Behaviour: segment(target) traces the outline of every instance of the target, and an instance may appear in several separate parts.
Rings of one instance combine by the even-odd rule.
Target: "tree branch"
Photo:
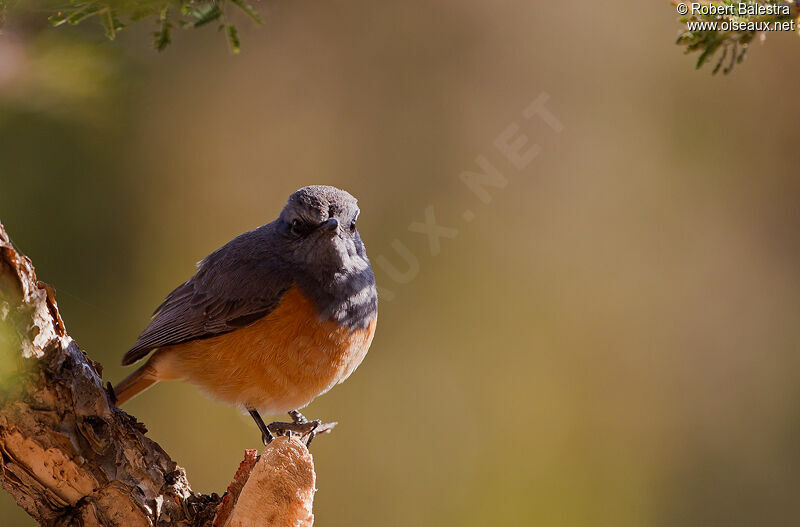
[[[313,461],[304,444],[298,439],[282,437],[272,442],[261,456],[249,449],[224,497],[193,493],[184,472],[157,443],[147,438],[145,426],[115,406],[101,379],[102,366],[87,356],[68,335],[59,314],[53,288],[37,280],[31,261],[16,251],[0,223],[0,484],[35,519],[45,526],[200,526],[229,527],[265,525],[306,527],[313,524],[312,506],[315,480]]]

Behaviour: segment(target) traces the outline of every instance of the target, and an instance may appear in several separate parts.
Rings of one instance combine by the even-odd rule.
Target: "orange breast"
[[[200,387],[212,396],[232,404],[256,408],[268,414],[275,414],[304,407],[316,397],[346,379],[362,361],[368,350],[374,335],[376,319],[371,320],[367,328],[355,329],[344,327],[333,321],[320,319],[316,305],[294,286],[284,296],[279,306],[264,318],[247,327],[223,335],[163,348],[157,351],[153,361],[160,379],[184,378]]]

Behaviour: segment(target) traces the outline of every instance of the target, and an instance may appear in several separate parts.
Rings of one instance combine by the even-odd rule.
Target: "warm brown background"
[[[292,189],[320,182],[344,187],[361,199],[361,231],[374,263],[382,256],[402,267],[391,243],[400,239],[420,261],[419,276],[400,286],[378,267],[379,284],[395,292],[394,300],[382,302],[377,335],[368,359],[350,380],[307,408],[308,416],[339,420],[342,426],[313,446],[318,472],[317,521],[320,526],[621,526],[791,525],[800,514],[800,417],[798,225],[798,39],[775,34],[729,77],[711,77],[673,45],[679,26],[667,1],[643,3],[421,1],[404,2],[261,2],[268,23],[259,29],[242,19],[243,53],[232,57],[215,29],[176,33],[174,44],[162,55],[149,49],[144,26],[107,43],[96,26],[53,30],[12,24],[0,39],[0,217],[21,249],[33,258],[42,279],[55,285],[69,331],[115,382],[125,374],[118,361],[167,291],[192,274],[192,264],[233,236],[274,218]],[[156,387],[127,406],[186,470],[196,490],[223,491],[245,449],[259,446],[259,435],[250,419],[177,383]],[[491,146],[496,135],[515,121],[543,150],[527,170],[515,171]],[[510,180],[483,205],[458,179],[479,154],[490,158]],[[431,204],[440,223],[460,230],[432,257],[425,237],[407,229]],[[566,130],[557,135],[540,122],[521,119],[521,110],[543,91]],[[0,497],[0,525],[31,525],[5,494]],[[468,209],[477,215],[470,224],[460,217]]]

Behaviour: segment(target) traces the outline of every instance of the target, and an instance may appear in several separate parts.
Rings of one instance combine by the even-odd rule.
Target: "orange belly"
[[[346,379],[364,359],[374,335],[376,319],[371,320],[367,328],[355,329],[344,327],[333,321],[320,319],[316,305],[294,286],[284,295],[279,306],[265,317],[249,326],[223,335],[162,348],[155,353],[151,361],[161,380],[183,378],[196,385],[213,397],[232,404],[256,409],[268,414],[276,414],[304,407],[316,397]]]

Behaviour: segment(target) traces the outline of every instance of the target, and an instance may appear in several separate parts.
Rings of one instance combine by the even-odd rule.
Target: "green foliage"
[[[711,73],[715,74],[722,70],[726,75],[744,59],[751,43],[757,38],[764,40],[768,28],[774,28],[776,23],[790,23],[798,18],[798,6],[794,1],[768,0],[761,1],[723,0],[719,1],[700,1],[701,5],[719,9],[723,14],[692,14],[691,10],[679,20],[687,27],[677,39],[677,44],[685,47],[685,53],[699,52],[699,56],[696,65],[697,70],[716,57],[716,63]],[[791,14],[743,14],[739,9],[742,3],[754,9],[765,6],[784,6]],[[685,5],[691,5],[691,1],[681,1]],[[674,5],[679,5],[679,1],[673,1]]]
[[[240,41],[238,35],[238,31],[234,25],[226,25],[226,31],[231,49],[234,54],[238,54],[240,51]]]
[[[89,18],[98,18],[104,26],[107,37],[111,40],[130,23],[146,20],[155,20],[158,29],[154,33],[154,47],[160,51],[166,48],[171,42],[173,28],[178,27],[186,29],[195,28],[214,23],[225,33],[233,53],[239,53],[240,43],[236,27],[228,21],[228,10],[230,6],[244,13],[258,24],[263,23],[257,11],[244,0],[70,0],[70,4],[50,17],[50,21],[56,26],[67,24],[77,24]],[[2,16],[2,5],[5,0],[0,0],[0,16]]]

